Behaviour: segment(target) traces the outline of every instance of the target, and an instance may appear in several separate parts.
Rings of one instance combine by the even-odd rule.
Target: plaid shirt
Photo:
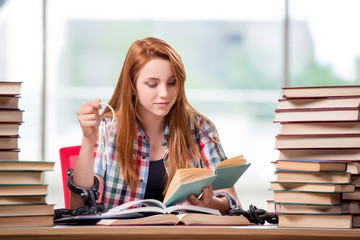
[[[107,209],[109,209],[118,205],[131,201],[144,199],[145,192],[147,184],[149,165],[150,142],[149,138],[137,122],[136,134],[133,151],[136,157],[134,160],[139,170],[139,180],[136,189],[132,189],[126,184],[122,173],[120,169],[120,161],[116,160],[119,158],[118,153],[115,149],[116,128],[110,135],[108,146],[109,156],[107,163],[103,163],[103,156],[96,143],[95,150],[95,156],[94,173],[103,179],[104,179],[104,185],[102,201]],[[218,141],[214,142],[210,139],[201,131],[197,130],[192,122],[190,124],[192,134],[201,151],[201,156],[203,158],[198,160],[196,165],[194,158],[191,167],[211,168],[215,166],[226,157],[217,135],[211,124],[202,117],[197,117],[198,123],[203,131],[210,137]],[[167,140],[169,133],[168,124],[165,129],[162,145],[166,147],[168,146]],[[165,168],[167,168],[168,156],[168,150],[165,151],[164,162]]]

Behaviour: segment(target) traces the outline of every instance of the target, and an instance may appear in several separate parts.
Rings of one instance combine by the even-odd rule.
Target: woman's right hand
[[[88,102],[81,106],[77,113],[79,123],[80,123],[84,137],[89,138],[96,140],[97,133],[98,129],[98,127],[100,124],[99,110],[101,109],[101,105],[100,104],[101,100],[98,98],[93,101]]]

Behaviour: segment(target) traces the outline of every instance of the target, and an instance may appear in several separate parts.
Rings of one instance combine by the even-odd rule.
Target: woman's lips
[[[158,106],[164,107],[169,105],[169,102],[160,102],[158,103],[154,103]]]

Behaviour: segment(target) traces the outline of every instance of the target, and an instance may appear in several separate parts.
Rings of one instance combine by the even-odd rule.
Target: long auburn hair
[[[181,59],[177,52],[169,45],[165,41],[155,38],[150,37],[134,42],[129,49],[126,57],[114,92],[108,104],[115,110],[118,121],[118,128],[116,140],[116,149],[119,155],[121,170],[127,184],[132,188],[136,186],[138,182],[138,171],[134,160],[133,147],[136,129],[137,111],[138,98],[136,88],[136,82],[139,72],[146,63],[153,59],[158,58],[169,60],[176,79],[177,87],[177,99],[169,112],[167,117],[169,122],[169,137],[168,141],[169,147],[168,175],[167,188],[177,169],[189,167],[190,162],[192,157],[196,159],[200,159],[200,151],[191,133],[189,119],[200,129],[195,117],[198,115],[205,117],[192,107],[187,100],[184,87],[186,78],[186,73]],[[109,116],[111,112],[109,108],[105,108],[103,116]]]

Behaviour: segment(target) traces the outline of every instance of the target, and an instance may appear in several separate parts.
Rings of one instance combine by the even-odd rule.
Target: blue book
[[[243,174],[247,170],[251,163],[246,163],[246,159],[244,159],[242,155],[236,157],[224,160],[216,166],[214,170],[210,169],[198,168],[190,168],[178,169],[175,174],[169,186],[168,190],[165,195],[163,203],[167,206],[170,206],[180,202],[187,201],[190,195],[194,194],[197,198],[202,192],[203,188],[209,186],[212,182],[213,186],[213,190],[215,190],[233,187],[234,185]]]

